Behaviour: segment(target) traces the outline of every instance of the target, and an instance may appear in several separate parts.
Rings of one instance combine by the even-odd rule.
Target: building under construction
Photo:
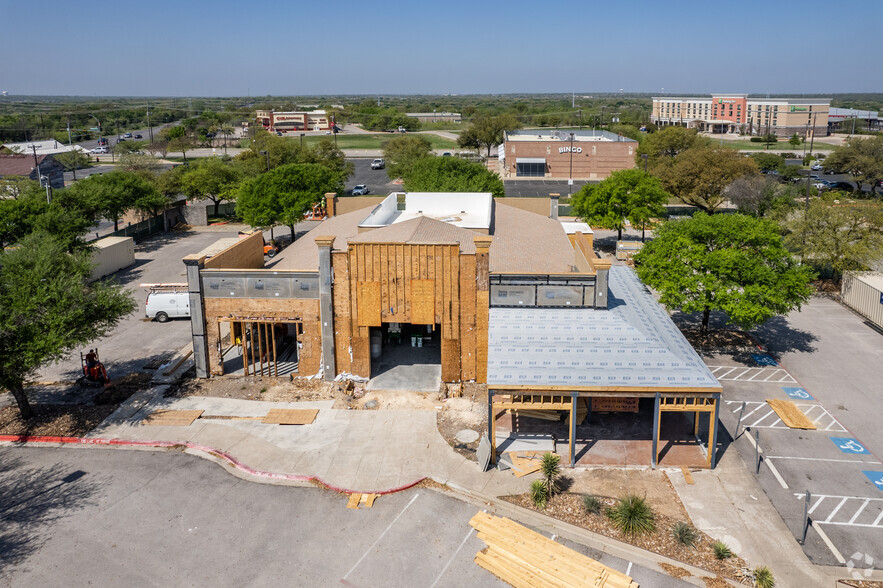
[[[489,430],[492,447],[512,431],[559,429],[555,438],[568,439],[570,463],[580,461],[579,438],[595,412],[605,412],[607,423],[623,414],[631,421],[643,414],[642,434],[648,444],[638,462],[657,464],[660,432],[674,440],[672,458],[682,437],[695,451],[697,435],[714,445],[721,386],[630,268],[596,256],[592,233],[586,224],[558,220],[556,199],[496,199],[485,193],[395,193],[381,199],[326,197],[329,218],[265,264],[260,233],[217,246],[212,251],[185,257],[192,310],[194,353],[198,377],[229,374],[334,378],[341,374],[377,379],[397,365],[436,365],[439,376],[436,384],[472,381],[487,384]],[[675,428],[668,427],[662,414],[681,413]],[[703,452],[701,461],[714,467],[714,452]],[[686,461],[696,466],[696,450]],[[555,422],[564,412],[567,422]]]

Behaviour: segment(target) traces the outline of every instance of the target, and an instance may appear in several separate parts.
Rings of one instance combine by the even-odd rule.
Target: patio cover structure
[[[496,410],[507,409],[569,411],[569,459],[571,466],[575,465],[574,441],[578,398],[654,398],[651,467],[658,463],[660,417],[663,412],[692,412],[694,416],[693,435],[699,434],[699,414],[709,415],[707,466],[714,469],[718,417],[722,388],[695,351],[632,270],[625,266],[612,266],[609,275],[608,308],[491,308],[489,322],[488,373],[488,426],[492,461],[496,459],[495,420]]]

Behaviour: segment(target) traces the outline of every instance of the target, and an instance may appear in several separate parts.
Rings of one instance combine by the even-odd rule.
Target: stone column
[[[559,202],[560,194],[556,194],[552,193],[554,194],[550,194],[550,218],[558,220],[559,216]]]
[[[335,236],[317,236],[315,240],[319,251],[319,282],[320,326],[322,346],[322,369],[325,380],[333,380],[336,376],[334,348],[334,327],[332,293],[333,276],[331,266],[331,251]]]
[[[206,257],[196,254],[190,254],[183,259],[186,268],[186,272],[188,288],[194,363],[197,378],[209,378],[209,364],[207,338],[200,271],[204,266]]]
[[[336,216],[337,193],[325,193],[326,211],[326,216],[330,218]]]
[[[596,271],[595,304],[595,308],[607,308],[608,304],[608,273],[612,264],[611,260],[603,259],[596,259],[592,261]]]

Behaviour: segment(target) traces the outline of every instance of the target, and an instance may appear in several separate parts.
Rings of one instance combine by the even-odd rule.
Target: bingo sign
[[[855,454],[871,454],[857,439],[851,438],[830,437],[831,441],[844,453]]]
[[[569,147],[559,147],[559,154],[562,154],[570,152],[573,153],[581,153],[583,148],[579,147],[573,147],[567,146]],[[883,299],[883,295],[881,295],[881,299]]]

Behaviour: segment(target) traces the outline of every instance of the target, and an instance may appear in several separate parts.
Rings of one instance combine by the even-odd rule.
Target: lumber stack
[[[478,538],[487,543],[487,548],[477,553],[474,562],[516,588],[566,588],[571,587],[622,588],[638,588],[638,584],[628,576],[564,546],[509,519],[479,512],[470,521],[470,525],[476,529]]]
[[[589,411],[588,403],[590,399],[588,398],[581,397],[577,399],[576,414],[576,421],[577,425],[582,425],[588,415]],[[570,415],[571,414],[567,413],[566,422],[569,428],[570,425]]]

